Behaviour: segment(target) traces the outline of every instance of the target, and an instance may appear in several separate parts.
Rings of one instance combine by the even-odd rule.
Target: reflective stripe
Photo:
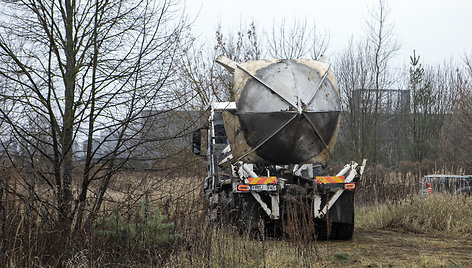
[[[345,181],[345,177],[343,176],[317,176],[316,179],[316,183],[344,183]]]
[[[248,178],[248,181],[250,185],[261,184],[273,184],[277,183],[277,178],[274,176],[270,177],[262,177],[252,178]]]

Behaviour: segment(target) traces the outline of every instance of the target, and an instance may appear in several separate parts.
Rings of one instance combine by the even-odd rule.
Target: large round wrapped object
[[[278,60],[254,71],[243,84],[237,95],[236,103],[237,107],[237,116],[246,141],[252,152],[269,163],[276,164],[307,163],[319,162],[324,164],[328,161],[334,147],[339,126],[340,106],[340,98],[338,90],[328,65],[320,62],[308,60]]]

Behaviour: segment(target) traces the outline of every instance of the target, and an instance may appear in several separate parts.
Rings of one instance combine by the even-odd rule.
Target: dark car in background
[[[454,194],[472,194],[472,175],[446,175],[443,174],[439,175],[427,175],[420,179],[420,192],[421,194],[442,192]]]

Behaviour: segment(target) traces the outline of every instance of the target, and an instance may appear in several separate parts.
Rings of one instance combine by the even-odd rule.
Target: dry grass
[[[398,201],[388,202],[380,205],[363,207],[359,208],[356,212],[356,224],[361,227],[366,229],[379,228],[395,228],[410,232],[418,233],[439,234],[451,236],[472,236],[472,197],[463,195],[439,194],[433,194],[422,196],[417,195],[411,198]]]
[[[376,266],[451,267],[472,263],[466,252],[472,252],[472,245],[461,237],[472,235],[472,198],[438,194],[426,196],[417,196],[417,184],[419,177],[407,172],[394,172],[378,167],[372,167],[366,173],[365,179],[358,187],[356,218],[356,228],[353,241],[336,241],[316,242],[309,240],[270,239],[262,241],[240,233],[224,223],[209,225],[205,218],[206,205],[201,194],[203,176],[184,176],[167,172],[148,175],[135,172],[121,175],[110,188],[102,215],[106,217],[112,209],[118,209],[128,223],[140,222],[139,212],[142,201],[159,210],[175,225],[174,234],[180,238],[163,246],[137,249],[130,246],[129,236],[119,240],[104,237],[94,230],[90,230],[78,236],[72,251],[66,252],[61,245],[61,235],[51,226],[37,218],[30,222],[22,206],[7,202],[7,227],[8,237],[4,266],[44,266],[97,267],[105,266],[150,267],[341,267]],[[445,248],[454,248],[454,251],[441,252]]]
[[[318,256],[315,243],[294,243],[289,241],[279,240],[256,240],[247,235],[240,235],[238,232],[227,227],[222,228],[212,228],[209,230],[202,230],[211,241],[211,246],[205,250],[197,245],[195,245],[178,254],[172,256],[166,266],[169,267],[324,267]]]
[[[444,167],[440,168],[432,161],[425,160],[422,162],[401,162],[398,168],[394,169],[386,168],[379,164],[367,165],[366,169],[361,181],[357,185],[356,195],[355,199],[357,204],[361,206],[375,205],[412,198],[418,194],[420,189],[419,181],[424,175],[431,174],[454,174],[463,175],[464,169],[458,168],[448,169]]]
[[[447,233],[440,237],[432,237],[426,234],[418,234],[385,229],[371,229],[357,228],[352,241],[322,241],[307,243],[292,242],[281,239],[260,241],[252,239],[245,235],[242,236],[228,228],[215,228],[205,233],[211,238],[211,246],[205,250],[197,245],[173,254],[168,260],[164,267],[467,267],[472,261],[472,245],[468,239],[449,237]]]

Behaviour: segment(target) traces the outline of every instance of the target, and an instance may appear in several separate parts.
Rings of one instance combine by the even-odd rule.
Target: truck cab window
[[[223,121],[222,117],[221,112],[215,112],[214,115],[214,121],[215,139],[215,143],[218,144],[228,144],[228,141],[224,127]]]

